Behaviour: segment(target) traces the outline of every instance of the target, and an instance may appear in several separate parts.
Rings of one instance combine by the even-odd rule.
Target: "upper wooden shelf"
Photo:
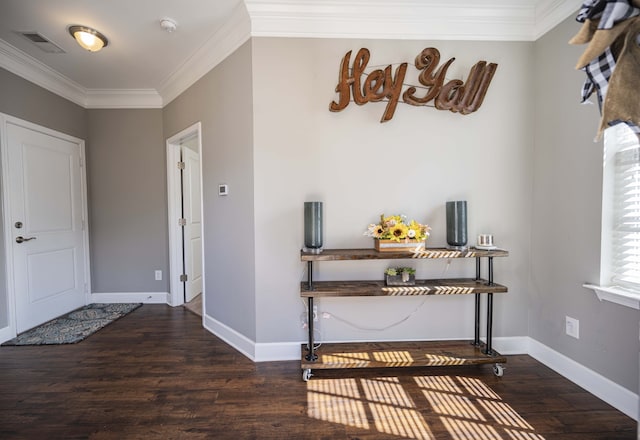
[[[478,280],[462,278],[450,279],[416,280],[414,286],[386,286],[384,281],[373,280],[363,281],[319,281],[313,282],[311,291],[308,287],[308,283],[304,282],[300,283],[300,297],[342,297],[365,296],[406,296],[474,294],[485,293],[504,293],[508,291],[506,286],[494,283],[489,284],[487,280],[482,279]]]
[[[505,257],[509,255],[508,251],[503,249],[483,250],[470,247],[463,251],[444,248],[426,248],[416,252],[412,251],[403,251],[381,252],[377,251],[373,248],[365,249],[326,249],[322,252],[317,254],[301,251],[301,261],[328,261],[351,260],[365,260],[378,259],[382,260],[393,259],[422,259],[465,258],[488,257]]]

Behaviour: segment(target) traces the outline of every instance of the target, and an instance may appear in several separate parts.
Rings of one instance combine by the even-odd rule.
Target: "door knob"
[[[32,240],[36,239],[36,237],[27,237],[27,238],[20,236],[16,237],[16,243],[21,243]]]

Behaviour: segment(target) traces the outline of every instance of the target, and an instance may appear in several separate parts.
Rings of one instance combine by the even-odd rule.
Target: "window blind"
[[[615,154],[613,212],[613,227],[611,241],[612,260],[611,262],[612,284],[640,291],[640,146],[637,136],[632,133],[619,140],[619,149]]]

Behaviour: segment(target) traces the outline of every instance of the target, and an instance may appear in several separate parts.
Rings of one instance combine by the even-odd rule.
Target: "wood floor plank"
[[[356,440],[418,438],[452,440],[472,439],[581,440],[636,440],[636,422],[528,356],[507,356],[507,371],[501,379],[494,376],[490,365],[366,370],[317,370],[309,383],[301,380],[300,361],[260,363],[256,364],[202,328],[201,318],[185,309],[158,305],[145,305],[78,344],[64,346],[0,347],[0,439],[345,439]]]

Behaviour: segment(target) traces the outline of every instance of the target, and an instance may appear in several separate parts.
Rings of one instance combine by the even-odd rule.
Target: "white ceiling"
[[[162,107],[252,36],[422,39],[455,39],[533,41],[579,8],[581,0],[255,0],[0,0],[0,66],[87,108]],[[87,52],[77,45],[66,29],[73,24],[91,26],[109,38],[109,46],[97,53]],[[61,54],[46,53],[18,33],[25,31],[38,32],[64,50]],[[177,24],[177,31],[169,34],[160,27],[161,18],[172,18]]]

